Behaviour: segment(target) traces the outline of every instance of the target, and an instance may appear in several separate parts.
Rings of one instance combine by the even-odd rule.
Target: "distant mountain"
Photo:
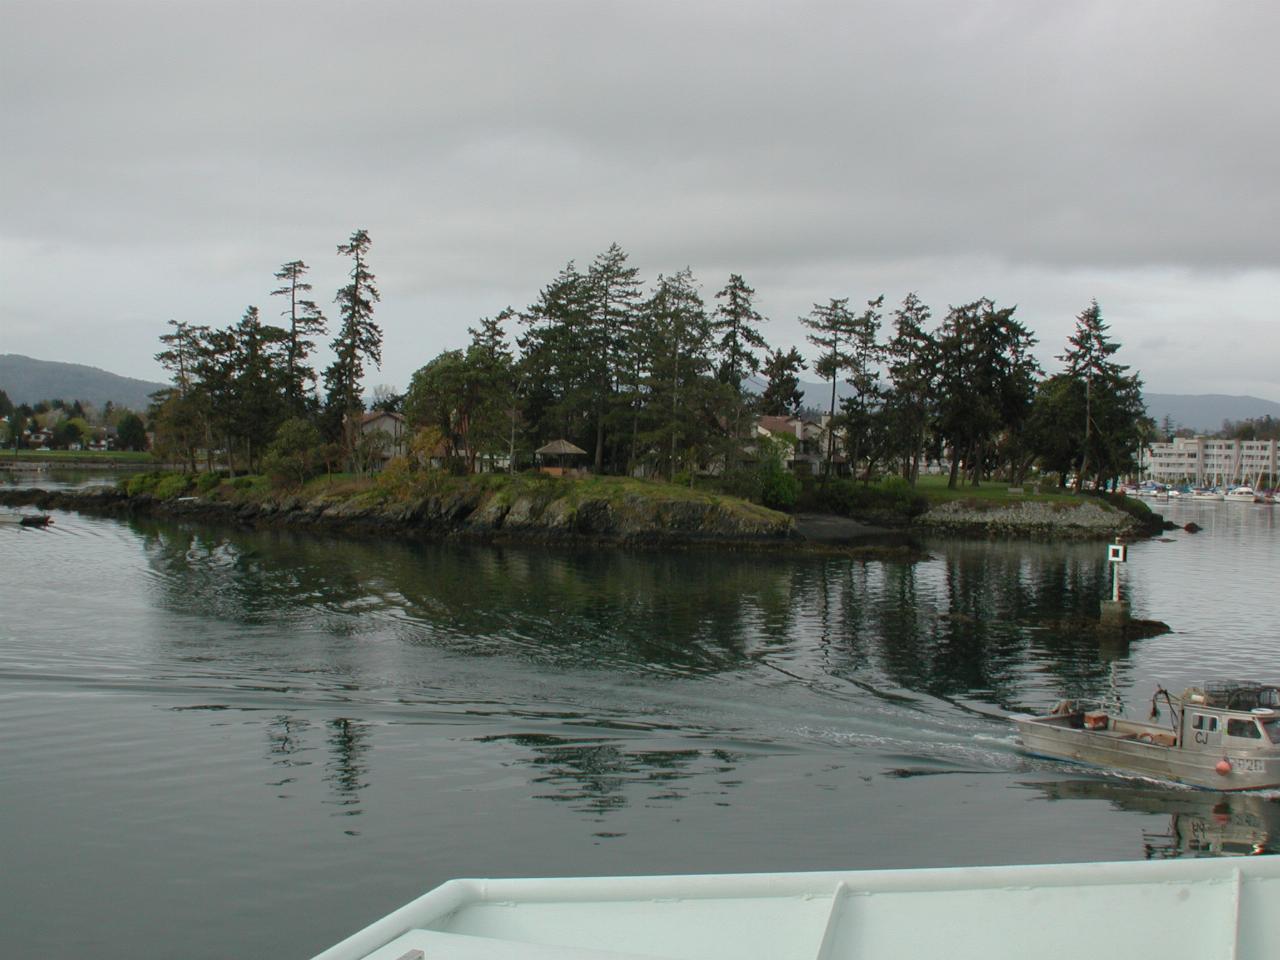
[[[1280,419],[1280,403],[1251,396],[1162,394],[1148,393],[1144,396],[1149,415],[1160,425],[1166,416],[1170,416],[1176,426],[1186,427],[1201,433],[1213,433],[1221,429],[1224,420],[1236,421],[1267,416]],[[800,388],[805,394],[805,406],[825,412],[830,406],[830,383],[801,381]],[[852,388],[842,381],[837,384],[838,399],[852,394]],[[757,392],[763,390],[764,382],[758,378],[752,378],[748,385]]]
[[[165,384],[124,377],[87,365],[39,360],[16,354],[0,354],[0,385],[12,402],[33,404],[42,400],[62,399],[69,403],[77,400],[100,407],[110,400],[115,405],[142,411],[149,405],[149,394],[165,388]]]
[[[1280,419],[1280,403],[1250,396],[1157,394],[1147,393],[1144,397],[1149,414],[1159,426],[1167,415],[1176,426],[1185,427],[1200,433],[1212,433],[1221,429],[1224,420],[1238,421],[1269,416]]]

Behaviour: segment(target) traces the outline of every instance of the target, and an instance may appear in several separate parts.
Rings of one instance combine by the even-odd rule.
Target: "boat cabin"
[[[1280,687],[1240,681],[1218,681],[1207,683],[1202,687],[1189,688],[1177,699],[1181,708],[1181,735],[1184,742],[1210,748],[1221,745],[1247,748],[1270,744],[1280,744]]]

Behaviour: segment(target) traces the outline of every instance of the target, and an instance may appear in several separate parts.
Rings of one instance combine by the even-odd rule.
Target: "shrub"
[[[325,459],[319,432],[315,426],[303,418],[292,418],[283,422],[277,430],[275,439],[268,448],[263,460],[263,470],[273,484],[282,486],[287,485],[300,486],[317,473]]]
[[[759,500],[763,505],[772,509],[789,511],[797,504],[801,490],[801,482],[795,475],[788,471],[782,463],[769,460],[761,463],[758,473],[759,481]]]
[[[166,500],[176,498],[185,494],[191,486],[192,478],[184,474],[169,474],[160,479],[154,486],[153,494],[156,498]]]
[[[218,487],[222,481],[221,475],[216,472],[206,472],[199,475],[195,482],[195,487],[200,494],[207,494]]]
[[[415,481],[420,475],[413,471],[411,462],[407,456],[395,456],[388,461],[383,469],[375,477],[375,488],[380,492],[392,498],[400,498],[410,495],[415,485]]]
[[[891,513],[907,518],[917,516],[928,508],[927,500],[900,477],[893,476],[885,478],[873,486],[847,478],[832,480],[826,484],[814,483],[805,487],[800,501],[806,509],[846,516]]]
[[[160,471],[151,471],[133,475],[123,481],[124,492],[131,497],[154,493],[156,485],[168,474]]]

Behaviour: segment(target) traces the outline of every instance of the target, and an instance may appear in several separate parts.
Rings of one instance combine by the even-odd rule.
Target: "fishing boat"
[[[1062,700],[1047,715],[1014,718],[1024,750],[1034,755],[1069,761],[1221,791],[1257,789],[1280,786],[1280,685],[1240,681],[1209,681],[1199,687],[1190,687],[1178,697],[1159,687],[1152,699],[1151,718],[1146,721],[1127,719],[1087,701]],[[1168,722],[1160,722],[1160,700],[1168,707]]]
[[[1018,960],[1042,956],[1086,956],[1098,958],[1225,957],[1254,960],[1273,957],[1280,938],[1280,856],[811,873],[554,879],[450,880],[318,955],[315,960],[776,960],[886,960],[907,957],[944,957],[948,960]]]

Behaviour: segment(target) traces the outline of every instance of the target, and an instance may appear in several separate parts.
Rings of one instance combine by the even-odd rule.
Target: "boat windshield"
[[[1262,728],[1269,740],[1273,743],[1280,744],[1280,717],[1261,721]]]

